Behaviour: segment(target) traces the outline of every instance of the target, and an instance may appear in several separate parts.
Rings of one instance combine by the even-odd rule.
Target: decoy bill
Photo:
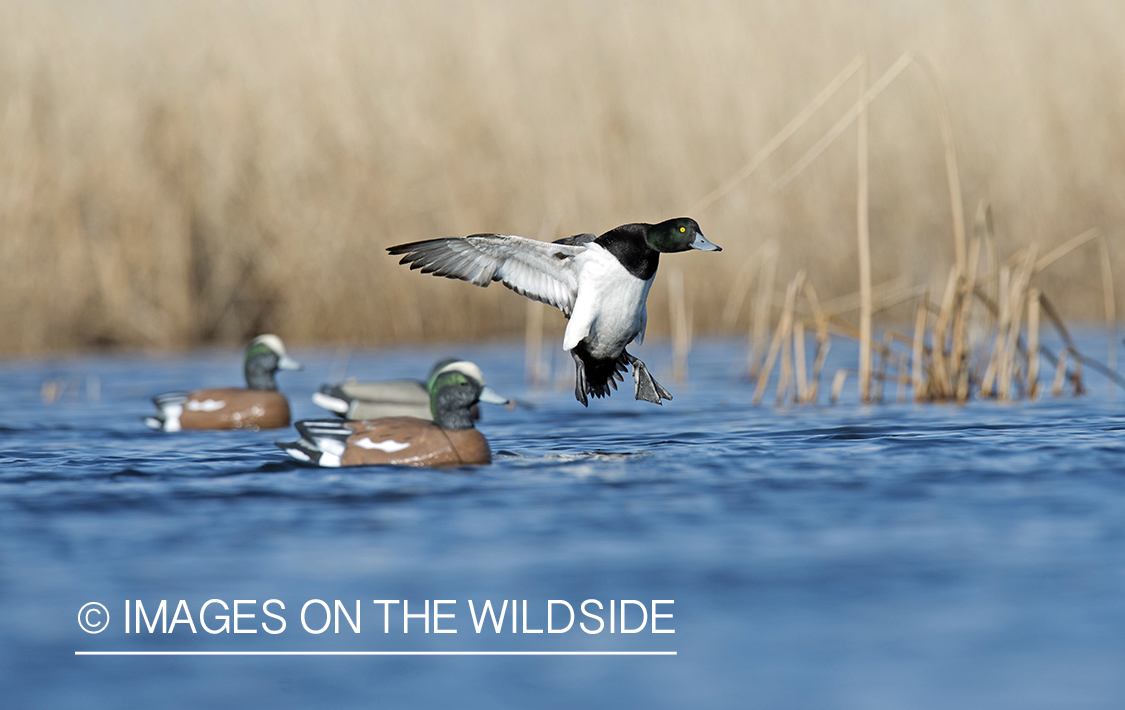
[[[654,224],[636,223],[619,226],[599,236],[582,234],[548,243],[519,236],[484,234],[428,240],[389,247],[388,253],[402,256],[400,263],[437,276],[462,280],[484,287],[497,280],[517,293],[560,309],[569,319],[562,348],[571,353],[576,365],[575,397],[585,407],[589,396],[606,397],[631,364],[636,398],[658,404],[672,395],[652,378],[643,362],[625,350],[629,343],[642,344],[647,322],[646,300],[658,266],[660,254],[695,250],[722,251],[705,238],[694,219],[683,217]]]

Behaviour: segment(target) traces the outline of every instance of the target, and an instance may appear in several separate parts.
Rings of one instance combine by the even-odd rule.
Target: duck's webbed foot
[[[672,395],[651,376],[643,362],[625,351],[624,358],[632,365],[636,399],[647,401],[657,404],[662,404],[662,399],[672,400]]]
[[[575,388],[575,397],[584,407],[588,407],[587,392],[588,388],[585,371],[585,367],[584,363],[577,353],[571,350],[571,353],[576,365]]]

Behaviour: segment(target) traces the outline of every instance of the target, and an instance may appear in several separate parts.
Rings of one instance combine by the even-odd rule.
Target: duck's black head
[[[431,384],[431,410],[436,424],[444,429],[462,429],[473,428],[472,407],[479,401],[506,405],[508,401],[483,383],[483,377],[477,367],[471,363],[459,362],[452,368],[439,373]]]
[[[693,219],[684,217],[669,220],[649,226],[646,237],[646,241],[651,248],[659,252],[670,253],[680,252],[696,249],[706,251],[721,251],[720,247],[708,241],[703,235],[697,222]]]
[[[278,369],[291,370],[302,370],[302,365],[287,355],[284,344],[277,335],[260,335],[252,341],[248,347],[244,363],[244,372],[248,387],[255,390],[277,390],[274,374]]]

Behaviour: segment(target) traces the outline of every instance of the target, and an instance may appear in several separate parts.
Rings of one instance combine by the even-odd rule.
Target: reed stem
[[[752,404],[759,404],[764,394],[772,369],[776,362],[783,343],[788,337],[793,317],[797,292],[801,283],[804,279],[804,272],[800,271],[794,281],[788,285],[782,314],[772,340],[767,358],[762,370],[758,375]]]
[[[924,385],[924,371],[923,354],[925,329],[929,311],[929,293],[926,292],[917,309],[911,357],[912,371],[912,385],[914,392],[914,401],[920,402],[928,398]]]
[[[688,359],[691,348],[692,335],[691,331],[690,314],[684,287],[682,270],[678,269],[672,269],[668,279],[672,341],[673,379],[680,384],[687,379]]]
[[[793,340],[794,362],[794,367],[796,375],[796,398],[799,403],[807,402],[809,391],[805,345],[805,329],[803,321],[797,320],[794,324]]]
[[[747,370],[750,378],[756,380],[759,376],[759,368],[766,351],[767,340],[779,249],[776,242],[771,241],[765,244],[754,307],[754,311],[750,334],[750,345]]]
[[[868,164],[868,116],[867,105],[861,102],[857,123],[857,229],[859,272],[860,310],[860,332],[858,373],[860,401],[866,403],[870,401],[871,371],[872,306],[871,264],[869,224]],[[865,58],[861,79],[861,97],[866,94],[868,66]]]
[[[1040,291],[1032,286],[1028,293],[1028,346],[1027,351],[1028,359],[1027,386],[1028,396],[1032,401],[1038,398],[1038,383],[1040,362],[1039,351]]]

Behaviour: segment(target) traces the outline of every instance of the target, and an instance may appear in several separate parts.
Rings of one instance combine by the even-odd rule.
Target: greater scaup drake
[[[299,421],[295,425],[301,439],[290,443],[276,442],[278,446],[296,460],[328,467],[383,464],[425,467],[444,467],[491,463],[491,454],[487,441],[474,425],[470,408],[478,402],[503,403],[505,399],[483,384],[482,379],[462,368],[443,371],[435,378],[430,395],[433,422],[413,417],[391,417],[359,421],[345,421],[337,419]]]
[[[587,406],[587,395],[606,397],[628,365],[632,365],[636,398],[659,404],[662,398],[670,400],[672,395],[651,377],[643,363],[624,349],[631,342],[643,343],[647,320],[646,301],[661,254],[692,250],[715,251],[722,250],[704,237],[695,219],[677,218],[654,224],[638,223],[622,225],[599,236],[583,234],[548,243],[517,236],[485,234],[421,241],[389,247],[390,254],[403,256],[399,263],[439,276],[464,280],[483,287],[496,280],[522,295],[558,308],[569,318],[562,347],[571,353],[576,365],[576,400]]]
[[[289,426],[290,410],[286,397],[278,392],[274,374],[277,370],[300,370],[302,365],[287,355],[284,344],[276,335],[267,334],[256,337],[248,346],[244,362],[244,372],[248,388],[213,388],[157,395],[153,400],[160,413],[143,420],[151,428],[172,433],[183,430],[230,429],[269,429]]]

